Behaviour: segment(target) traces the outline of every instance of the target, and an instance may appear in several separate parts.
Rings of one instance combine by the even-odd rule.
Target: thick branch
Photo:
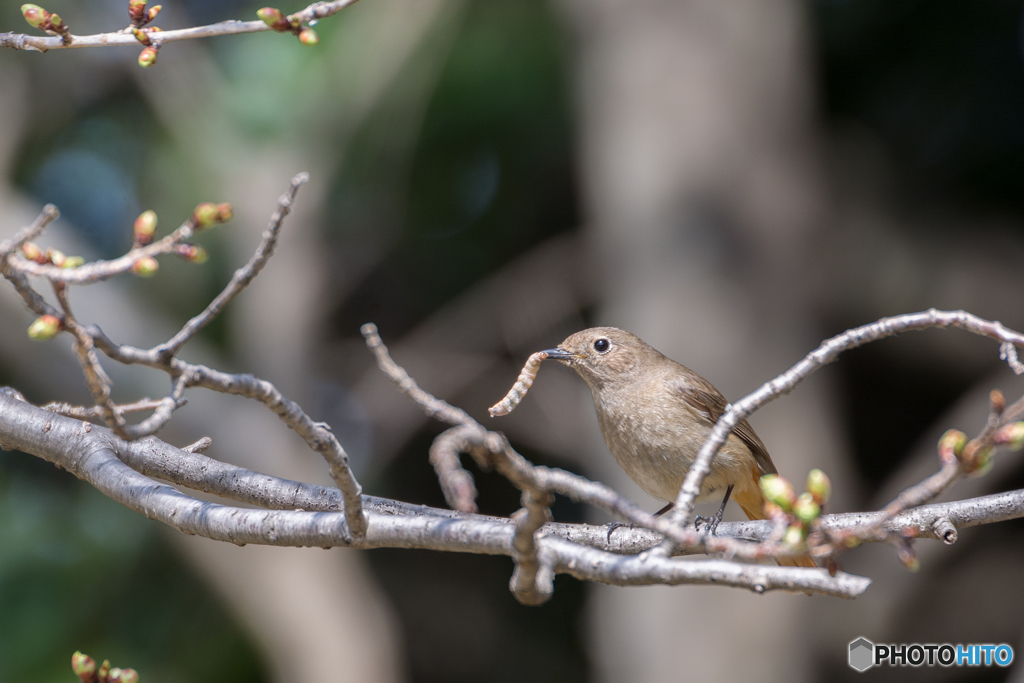
[[[782,395],[790,392],[801,382],[823,366],[833,361],[843,352],[877,340],[907,331],[950,327],[959,328],[1003,342],[1024,347],[1024,335],[1005,328],[1001,323],[985,320],[964,311],[940,311],[931,309],[924,312],[884,318],[874,323],[849,330],[824,342],[815,350],[787,371],[766,383],[757,390],[731,406],[721,417],[692,464],[675,501],[675,507],[670,513],[671,521],[682,528],[692,516],[694,503],[704,480],[710,471],[710,462],[737,424],[761,407]]]

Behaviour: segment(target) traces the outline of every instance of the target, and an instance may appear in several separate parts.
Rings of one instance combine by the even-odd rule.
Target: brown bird
[[[598,327],[577,332],[544,354],[574,369],[591,389],[602,433],[611,453],[627,475],[650,496],[673,502],[698,451],[729,404],[722,394],[699,374],[668,358],[631,333],[612,327]],[[710,472],[703,483],[698,503],[725,494],[720,511],[708,526],[713,534],[731,495],[751,520],[765,519],[763,511],[764,498],[758,483],[761,475],[778,473],[766,448],[746,419],[738,424],[711,463]],[[810,557],[781,560],[781,564],[812,567],[817,566]],[[671,508],[671,502],[659,514]]]

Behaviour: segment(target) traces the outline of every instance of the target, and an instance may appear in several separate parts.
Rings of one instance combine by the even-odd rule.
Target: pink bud
[[[30,326],[27,331],[28,335],[31,339],[42,341],[52,339],[60,331],[62,324],[61,320],[55,316],[51,315],[44,315],[37,318]]]
[[[312,28],[306,27],[301,30],[298,37],[301,44],[305,46],[316,46],[319,42],[319,38],[316,32]]]
[[[156,213],[152,210],[146,210],[138,216],[134,223],[133,230],[133,238],[136,244],[140,246],[144,246],[150,243],[156,231],[158,224],[158,218]]]
[[[133,263],[130,269],[131,272],[136,275],[142,277],[150,277],[156,274],[159,268],[159,263],[154,257],[143,257]]]
[[[21,10],[26,21],[33,27],[38,28],[48,19],[49,13],[38,5],[32,4],[22,4]]]
[[[144,68],[147,68],[155,64],[157,60],[157,48],[150,46],[145,48],[140,54],[138,60],[139,65]]]

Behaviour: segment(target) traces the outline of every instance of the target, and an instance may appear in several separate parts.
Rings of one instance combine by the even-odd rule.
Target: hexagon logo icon
[[[873,666],[874,652],[874,644],[863,637],[859,638],[849,643],[849,657],[848,662],[850,667],[860,672],[862,672]]]

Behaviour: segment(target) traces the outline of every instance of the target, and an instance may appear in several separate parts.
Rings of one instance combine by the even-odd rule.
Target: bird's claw
[[[695,517],[694,524],[696,530],[699,531],[702,523],[705,525],[705,534],[713,536],[715,535],[721,518],[717,516],[709,517],[705,517],[699,515]]]
[[[613,532],[617,529],[622,527],[626,527],[633,530],[633,523],[626,524],[621,522],[614,522],[607,525],[608,529],[606,537],[606,540],[610,545],[611,541],[611,536]]]

